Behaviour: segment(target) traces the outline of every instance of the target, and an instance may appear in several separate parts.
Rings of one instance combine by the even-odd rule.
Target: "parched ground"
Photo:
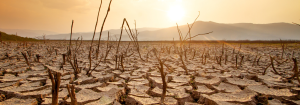
[[[159,62],[154,53],[154,47],[160,60],[165,60],[164,69],[167,85],[166,97],[164,101],[165,105],[196,105],[200,104],[211,105],[222,105],[241,104],[254,105],[259,104],[263,105],[300,104],[300,91],[299,82],[296,78],[288,78],[294,75],[294,63],[292,58],[296,58],[299,64],[300,56],[300,51],[299,44],[295,43],[288,43],[284,45],[284,53],[280,44],[270,44],[260,43],[254,44],[240,43],[225,43],[223,48],[223,43],[201,43],[185,44],[181,51],[179,43],[165,42],[160,43],[156,42],[143,42],[139,43],[140,56],[134,43],[122,42],[116,54],[117,42],[100,43],[100,52],[98,58],[96,58],[97,47],[96,43],[93,45],[91,63],[91,69],[95,68],[90,75],[86,75],[90,65],[89,56],[90,42],[86,41],[82,43],[73,41],[71,46],[72,52],[71,62],[74,63],[73,55],[76,55],[78,67],[81,71],[76,80],[74,76],[74,70],[67,59],[63,65],[63,54],[68,54],[69,41],[47,41],[46,43],[40,42],[5,42],[0,44],[0,105],[33,105],[37,104],[50,105],[52,101],[51,85],[52,85],[47,69],[54,73],[62,73],[58,96],[60,104],[70,104],[71,102],[67,88],[67,84],[71,84],[75,85],[75,93],[78,104],[95,105],[117,105],[121,104],[136,105],[148,105],[159,104],[161,99],[163,88],[163,84],[159,67]],[[22,53],[22,52],[28,57],[28,65]],[[270,55],[273,59],[274,69],[271,65]],[[119,59],[122,54],[124,59]],[[36,55],[40,56],[39,61]]]

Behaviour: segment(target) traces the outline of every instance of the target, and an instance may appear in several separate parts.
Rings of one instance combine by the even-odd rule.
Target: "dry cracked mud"
[[[5,42],[0,45],[0,105],[50,105],[52,101],[52,97],[51,92],[52,84],[47,71],[48,68],[52,73],[61,73],[61,80],[59,88],[58,100],[60,104],[71,104],[71,100],[67,88],[67,84],[73,84],[75,88],[75,94],[78,104],[95,105],[118,105],[122,104],[133,105],[153,105],[160,104],[161,97],[163,93],[163,83],[159,67],[159,62],[153,53],[154,48],[158,51],[161,59],[165,59],[164,69],[165,79],[167,83],[166,96],[164,100],[164,104],[169,105],[229,105],[233,104],[254,105],[260,104],[263,105],[300,104],[300,91],[299,82],[296,78],[288,78],[294,75],[294,63],[292,58],[296,58],[299,64],[300,54],[299,43],[287,43],[283,55],[280,44],[272,44],[258,43],[254,44],[244,43],[239,44],[235,43],[226,43],[223,49],[223,44],[215,43],[193,43],[189,46],[187,43],[184,48],[183,65],[178,52],[179,44],[172,42],[139,42],[141,58],[135,46],[126,42],[121,42],[118,54],[116,52],[117,42],[109,42],[112,47],[105,60],[108,42],[101,42],[100,53],[97,59],[95,55],[96,45],[93,49],[92,55],[91,68],[95,68],[90,75],[87,75],[90,63],[88,58],[90,42],[84,41],[76,51],[77,43],[73,42],[72,46],[76,56],[79,70],[78,77],[75,79],[74,70],[67,59],[63,65],[63,55],[68,53],[67,47],[69,42],[63,41],[47,41],[46,43],[38,42]],[[116,55],[121,55],[124,57],[122,62],[116,64]],[[26,52],[28,59],[28,64],[20,52]],[[270,55],[273,57],[274,69],[271,65]],[[38,59],[36,55],[40,56]]]

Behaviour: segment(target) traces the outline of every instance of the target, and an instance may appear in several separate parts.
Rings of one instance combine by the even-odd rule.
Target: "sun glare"
[[[170,6],[168,12],[167,11],[168,16],[171,21],[175,21],[175,22],[179,21],[184,17],[185,13],[184,8],[183,10],[182,6],[178,5],[172,5],[174,6]]]

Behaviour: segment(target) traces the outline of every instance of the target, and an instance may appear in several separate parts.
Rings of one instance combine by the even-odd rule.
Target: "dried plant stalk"
[[[296,76],[297,80],[298,80],[300,86],[299,72],[299,71],[296,58],[293,58],[294,64],[294,73],[295,71],[294,76]]]
[[[26,64],[29,66],[30,66],[30,64],[27,57],[26,53],[22,52],[21,52],[23,56],[25,59]]]
[[[280,39],[282,50],[281,60],[282,59],[283,59],[284,52],[285,46],[281,39]]]
[[[189,30],[187,34],[186,33],[185,37],[183,36],[181,32],[177,23],[176,22],[177,28],[177,29],[179,37],[180,42],[179,53],[180,59],[183,66],[183,70],[184,68],[186,72],[186,74],[188,74],[187,67],[186,67],[182,57],[183,57],[183,55],[186,50],[183,49],[185,48],[183,44],[188,40],[189,40],[196,37],[200,35],[206,35],[212,33],[212,32],[205,33],[203,34],[199,34],[192,36],[191,37],[190,32],[194,24],[200,15],[200,11],[199,14],[191,26],[188,25]]]
[[[36,55],[37,62],[41,62],[39,60],[41,56],[38,54],[36,54]]]
[[[270,63],[265,69],[262,75],[265,75],[266,71],[271,65]]]
[[[299,83],[300,83],[300,79],[299,79],[299,69],[298,70],[297,59],[296,58],[292,58],[293,61],[294,62],[294,67],[293,67],[294,74],[290,77],[286,79],[293,79],[294,77],[296,77]],[[300,84],[299,84],[300,85]]]
[[[91,61],[92,59],[91,57],[92,53],[91,55],[92,51],[93,43],[96,31],[99,17],[100,10],[102,5],[102,0],[101,0],[99,8],[96,22],[94,31],[91,43],[88,57],[89,61],[89,71],[91,68]]]
[[[78,63],[77,58],[75,53],[73,56],[73,62],[70,55],[69,57],[68,55],[68,59],[71,66],[74,72],[75,79],[78,79],[79,78],[78,74],[81,73],[81,69],[78,67]]]
[[[101,3],[99,9],[96,23],[94,33],[91,44],[89,54],[89,58],[88,56],[89,60],[89,68],[86,74],[89,75],[91,75],[92,71],[96,69],[95,68],[100,64],[102,58],[100,59],[94,68],[95,69],[91,69],[92,59],[91,57],[92,53],[93,42],[95,34],[98,21],[99,14],[102,3],[102,0],[101,1]],[[96,60],[98,60],[99,49],[100,45],[100,41],[102,34],[102,33],[106,19],[110,10],[110,8],[112,0],[110,0],[109,6],[108,7],[107,12],[102,25],[99,38],[98,46],[96,50]]]
[[[257,55],[256,55],[253,61],[252,67],[253,66],[255,65],[256,58],[257,60]]]
[[[236,53],[235,58],[235,62],[236,60],[235,67],[238,68],[237,63],[238,65],[238,55]]]
[[[104,58],[104,62],[106,62],[106,59],[109,54],[110,51],[112,47],[112,45],[109,45],[109,36],[110,36],[108,31],[107,45],[106,48],[106,52]]]
[[[70,39],[69,46],[68,55],[71,55],[71,48],[72,50],[71,46],[72,48],[71,44],[72,36],[72,32],[74,20],[72,20],[71,31],[70,35]]]
[[[256,62],[259,67],[259,63],[261,56],[257,59],[257,62]]]
[[[96,60],[98,60],[98,58],[100,47],[100,42],[102,34],[103,29],[108,15],[110,11],[110,8],[112,0],[110,0],[109,6],[108,7],[107,12],[102,24],[100,33],[99,37],[98,46],[96,52]]]
[[[163,67],[166,60],[161,60],[159,55],[157,53],[159,52],[155,49],[153,49],[154,54],[159,63],[159,67],[158,68],[160,71],[163,84],[163,90],[160,103],[163,104],[164,104],[164,101],[166,93],[167,84],[165,80],[166,73],[165,75],[164,70],[164,68]]]
[[[279,74],[274,66],[273,59],[274,61],[274,58],[270,56],[271,64],[271,65],[273,69],[276,74]]]
[[[241,67],[243,62],[244,56],[243,54],[241,57],[240,63],[240,67]]]
[[[77,99],[76,99],[76,95],[75,95],[75,88],[74,88],[74,85],[71,85],[71,86],[69,84],[67,84],[68,93],[68,92],[71,100],[71,105],[77,105]],[[70,88],[71,87],[71,88]]]
[[[56,72],[56,73],[53,74],[55,75],[52,74],[49,68],[47,68],[47,69],[49,76],[50,80],[51,78],[52,88],[52,105],[58,105],[58,98],[59,90],[61,79],[61,74]]]
[[[65,60],[66,57],[66,54],[62,54],[63,58],[63,63],[61,64],[65,65],[66,58]]]
[[[44,33],[43,37],[44,45],[46,42],[46,38]]]

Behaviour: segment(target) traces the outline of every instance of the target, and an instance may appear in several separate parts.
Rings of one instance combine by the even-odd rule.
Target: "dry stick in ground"
[[[159,64],[159,67],[158,68],[160,71],[163,84],[163,90],[160,103],[163,104],[164,102],[165,97],[166,93],[167,84],[165,80],[166,73],[165,75],[164,70],[164,68],[163,67],[166,60],[163,60],[163,61],[159,58],[161,57],[157,55],[158,51],[155,49],[153,49],[154,55],[155,55],[157,60],[158,60]]]
[[[77,58],[75,53],[73,56],[73,63],[71,57],[72,56],[68,56],[68,59],[71,66],[74,72],[75,79],[78,79],[79,78],[78,75],[81,71],[82,70],[78,67],[78,63]]]
[[[31,50],[27,50],[29,51],[26,51],[29,57],[29,60],[32,54],[32,51]]]
[[[124,71],[125,73],[124,64],[123,66],[124,56],[122,52],[122,55],[120,57],[120,61],[123,73]]]
[[[183,55],[183,51],[184,47],[183,45],[185,42],[186,41],[200,35],[206,35],[212,33],[212,32],[205,33],[203,34],[199,34],[192,36],[191,35],[188,39],[188,35],[190,34],[190,30],[191,30],[198,17],[200,16],[200,11],[199,14],[191,26],[191,27],[188,25],[189,30],[185,37],[183,36],[181,32],[177,23],[176,22],[177,28],[177,29],[179,36],[180,42],[180,46],[179,50],[180,48],[179,53],[180,59],[183,65],[183,69],[185,69],[186,74],[188,74],[187,67],[186,67],[182,57]]]
[[[237,70],[238,66],[237,68],[238,60],[238,55],[236,53],[235,58],[236,63],[235,66]]]
[[[58,105],[58,99],[59,89],[61,81],[61,74],[57,72],[54,73],[54,75],[52,74],[49,68],[47,68],[47,69],[49,76],[50,80],[51,78],[52,88],[52,105]]]
[[[205,65],[207,60],[206,60],[208,56],[209,58],[209,55],[207,54],[205,54],[204,57],[204,65]]]
[[[67,55],[69,55],[67,57],[69,62],[72,67],[72,68],[74,71],[75,79],[78,79],[79,78],[78,75],[81,71],[81,70],[78,66],[77,55],[76,51],[77,52],[76,50],[74,54],[73,55],[71,51],[72,51],[71,43],[72,37],[72,32],[74,20],[72,20],[71,31],[70,37],[69,50]],[[75,50],[77,48],[77,44],[76,43]],[[73,58],[73,63],[72,60],[72,56]]]
[[[69,95],[69,96],[71,100],[71,105],[77,105],[77,99],[76,98],[74,85],[71,85],[71,86],[68,84],[67,83],[67,88]],[[69,88],[71,87],[71,89]]]
[[[118,55],[115,55],[115,69],[118,69],[119,68],[118,61]]]
[[[22,52],[21,52],[24,58],[27,65],[30,66],[30,64],[27,57],[26,53]]]
[[[189,29],[188,33],[190,38],[191,38],[191,32],[190,34],[191,29],[188,23],[187,24]],[[189,39],[189,48],[190,50],[191,39]]]
[[[266,71],[271,65],[270,63],[264,70],[263,74],[261,75],[265,75]]]
[[[164,64],[167,68],[169,72],[170,73],[174,72],[174,70],[166,64]]]
[[[46,42],[45,33],[43,36],[44,45]]]
[[[293,67],[294,74],[290,77],[287,79],[291,79],[295,77],[296,77],[299,83],[300,86],[299,72],[298,66],[297,63],[297,59],[296,58],[292,58],[292,59],[294,63],[294,69]]]
[[[253,66],[255,65],[256,58],[257,60],[257,55],[256,55],[253,61],[252,67]]]
[[[221,64],[219,62],[219,57],[215,55],[215,59],[217,64]]]
[[[101,62],[102,56],[101,56],[100,60],[96,63],[94,68],[90,70],[88,70],[90,71],[85,74],[89,76],[90,76],[94,70],[98,67]]]
[[[136,32],[137,33],[133,34],[127,21],[126,18],[124,18],[122,23],[121,32],[118,43],[115,57],[116,58],[116,62],[115,69],[118,69],[117,60],[118,62],[117,58],[118,60],[119,52],[119,47],[123,32],[124,26],[124,24],[127,25],[128,29],[130,33],[130,35],[128,32],[125,26],[125,31],[126,31],[128,35],[131,40],[131,41],[135,42],[133,43],[135,47],[136,47],[139,54],[141,60],[143,60],[141,57],[140,51],[139,50],[139,46],[137,36],[138,36],[137,29]]]
[[[223,42],[221,54],[219,61],[219,64],[221,67],[222,63],[222,58],[224,54],[224,44]]]
[[[202,54],[202,64],[204,64],[204,60],[205,48],[204,49],[204,50]]]
[[[231,60],[235,60],[235,53],[236,55],[235,50],[235,46],[233,49],[232,56]]]
[[[282,58],[283,60],[284,50],[285,49],[284,46],[285,46],[281,39],[280,39],[282,50],[281,60]]]
[[[76,42],[75,54],[76,53],[77,53],[82,44],[82,39],[83,39],[81,35],[81,40],[79,46],[77,48],[77,41],[79,40],[79,36]]]
[[[238,51],[238,55],[240,53],[241,47],[241,43]]]
[[[256,62],[259,67],[259,63],[261,56],[257,59],[257,62]]]
[[[70,35],[70,39],[69,46],[68,54],[70,57],[72,53],[71,52],[71,46],[72,48],[71,44],[72,36],[72,32],[74,20],[72,20],[71,31]]]
[[[112,45],[109,45],[109,30],[108,32],[108,37],[107,41],[106,52],[104,58],[104,62],[106,62],[106,59],[112,47]]]
[[[135,31],[133,30],[131,31],[130,27],[126,19],[125,21],[128,27],[129,33],[126,28],[125,26],[125,31],[126,31],[128,35],[131,40],[132,42],[133,40],[133,44],[137,51],[139,55],[139,57],[143,62],[144,60],[142,58],[142,56],[140,52],[140,49],[138,39],[138,33],[136,27],[136,20],[135,23]]]
[[[94,31],[91,43],[89,51],[88,60],[89,58],[89,69],[88,70],[92,69],[91,68],[91,64],[92,62],[91,63],[92,58],[91,57],[92,53],[91,55],[92,51],[93,43],[95,35],[98,22],[100,10],[102,5],[102,0],[101,0],[99,8],[96,22]]]
[[[179,56],[180,56],[180,60],[183,66],[184,71],[185,69],[185,74],[188,75],[188,70],[184,62],[182,57],[182,53],[180,53]]]
[[[241,57],[240,63],[240,67],[241,67],[243,62],[244,56],[243,54]]]
[[[41,56],[38,54],[36,54],[36,55],[37,62],[41,62],[39,60]]]
[[[102,34],[102,33],[104,26],[105,23],[108,15],[110,11],[110,8],[112,0],[110,0],[109,6],[108,7],[107,12],[102,24],[100,33],[98,42],[98,46],[96,52],[96,60],[98,60],[98,57],[100,49],[100,42]]]
[[[187,49],[185,47],[184,52],[185,61],[187,61]]]
[[[140,58],[143,62],[144,60],[142,58],[142,56],[140,50],[138,39],[138,33],[136,27],[136,20],[135,23],[135,35],[132,35],[132,38],[134,42],[136,45],[137,50]],[[127,24],[128,24],[128,23],[127,22]]]
[[[66,59],[66,54],[62,54],[63,58],[63,63],[61,64],[65,65],[65,60],[66,62],[65,57]]]
[[[274,66],[273,59],[274,61],[274,58],[270,56],[271,64],[271,65],[273,69],[276,74],[279,74]]]
[[[115,55],[116,60],[115,64],[116,62],[115,69],[117,68],[117,60],[119,51],[119,47],[122,36],[124,24],[126,20],[126,18],[124,18],[122,24],[121,31],[118,43]]]
[[[278,60],[274,59],[277,63],[279,65],[280,65],[288,61],[288,59],[284,60],[286,61],[279,62]]]
[[[196,52],[198,51],[194,50],[192,59],[194,59],[195,55],[196,57]]]
[[[126,58],[127,57],[129,57],[127,55],[129,47],[131,43],[132,42],[129,42],[125,51]]]
[[[57,56],[58,52],[57,54],[58,50],[59,49],[55,49],[55,53]]]
[[[92,64],[91,59],[92,61],[91,54],[92,52],[91,51],[94,38],[97,25],[98,21],[99,14],[102,3],[102,0],[101,1],[101,3],[99,9],[96,23],[94,33],[92,40],[90,49],[89,54],[89,61],[90,65],[89,63],[89,68],[86,74],[88,75],[92,75],[91,74],[100,63],[102,58],[101,56],[101,58],[96,65],[97,66],[93,68],[95,69],[91,69],[91,62]],[[100,48],[100,44],[102,33],[106,19],[107,19],[108,13],[109,13],[112,0],[110,0],[110,1],[107,11],[106,15],[102,24],[99,38],[98,45],[96,51],[96,60],[98,60],[98,57]]]
[[[227,65],[227,61],[228,57],[227,53],[225,53],[225,65]]]

